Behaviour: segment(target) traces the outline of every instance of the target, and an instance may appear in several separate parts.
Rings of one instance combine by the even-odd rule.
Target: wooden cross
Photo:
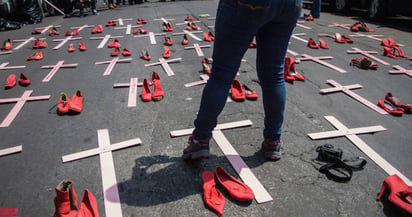
[[[362,97],[350,90],[353,89],[362,88],[363,86],[359,84],[355,84],[351,85],[343,86],[337,82],[333,80],[327,80],[327,83],[333,86],[332,88],[321,89],[320,92],[324,94],[329,93],[339,92],[341,91],[358,101],[372,109],[381,114],[388,114],[386,111]]]
[[[122,21],[131,20],[133,19],[131,18],[120,18],[116,19],[118,22],[118,24],[122,26],[123,24],[124,26],[124,22]]]
[[[255,198],[258,203],[263,203],[272,201],[273,199],[256,177],[237,152],[230,143],[225,136],[222,131],[223,130],[241,127],[251,126],[252,122],[249,120],[240,121],[227,123],[223,124],[218,124],[213,131],[213,138],[216,142],[227,158],[244,183],[248,185],[253,191],[255,195]],[[170,133],[171,137],[176,137],[180,136],[191,135],[193,131],[193,127],[192,129],[188,129],[172,131]]]
[[[191,87],[203,84],[206,84],[209,78],[209,75],[205,74],[201,74],[200,77],[203,80],[199,81],[193,82],[185,84],[184,86],[187,87]]]
[[[159,36],[166,35],[166,33],[158,33],[148,32],[148,34],[142,34],[133,36],[136,37],[143,37],[148,36],[150,39],[151,44],[155,44],[157,43],[156,40],[155,36]]]
[[[348,36],[355,37],[364,37],[372,39],[379,41],[383,40],[381,39],[383,38],[377,38],[379,37],[383,37],[383,35],[368,35],[360,33],[355,33],[351,35]],[[400,46],[405,46],[402,44],[397,44]]]
[[[5,62],[1,64],[0,65],[0,70],[11,69],[21,68],[25,68],[26,67],[25,65],[19,66],[6,66],[10,63],[9,62]]]
[[[379,52],[373,51],[364,51],[356,47],[352,47],[352,50],[347,50],[347,53],[352,54],[361,54],[372,59],[374,59],[374,60],[379,62],[385,65],[390,65],[390,64],[370,54],[376,54]]]
[[[339,27],[350,30],[350,27],[348,27],[352,24],[339,24],[336,23],[328,25],[328,27]]]
[[[18,145],[20,146],[16,146],[9,148],[4,149],[0,149],[0,156],[3,156],[13,154],[19,152],[23,151],[22,150],[22,145]]]
[[[63,46],[66,42],[73,40],[78,40],[82,39],[82,37],[78,37],[68,36],[64,39],[53,39],[53,41],[60,41],[60,43],[53,48],[51,49],[55,50],[58,49]]]
[[[8,127],[17,115],[27,101],[40,100],[45,100],[50,98],[50,95],[36,96],[30,96],[33,91],[34,90],[26,90],[22,95],[22,96],[18,98],[14,98],[0,99],[0,104],[3,103],[10,103],[14,102],[16,103],[13,107],[9,113],[0,125],[0,127]]]
[[[202,41],[202,39],[201,39],[195,35],[193,34],[199,33],[203,33],[203,31],[193,31],[183,30],[183,32],[178,33],[174,33],[171,35],[181,35],[186,34],[192,38],[198,41]]]
[[[165,23],[169,23],[168,20],[176,20],[172,18],[167,18],[167,19],[162,17],[162,18],[157,19],[153,19],[153,20],[158,21],[160,20],[164,22]]]
[[[21,48],[21,47],[25,45],[31,41],[36,40],[36,38],[34,37],[30,37],[30,38],[18,40],[13,40],[13,42],[23,42],[21,43],[17,46],[14,48],[13,49],[13,50],[17,50]]]
[[[333,116],[324,116],[326,120],[334,126],[338,130],[316,133],[311,133],[307,135],[314,140],[328,138],[340,137],[344,136],[348,139],[354,144],[364,153],[386,172],[390,175],[397,174],[407,185],[411,186],[412,182],[405,176],[377,153],[373,149],[357,136],[357,134],[371,133],[378,132],[387,130],[383,126],[379,125],[367,127],[349,129]]]
[[[106,69],[104,73],[103,72],[103,76],[110,75],[111,73],[111,72],[116,64],[116,63],[121,62],[119,63],[124,62],[128,62],[132,61],[132,58],[129,58],[121,59],[118,57],[114,57],[113,59],[109,61],[95,62],[96,65],[103,64],[109,64]]]
[[[129,87],[128,105],[128,107],[136,107],[137,89],[138,86],[142,86],[144,84],[142,83],[138,83],[138,79],[137,77],[133,77],[130,79],[130,83],[116,83],[112,86],[116,88],[119,87]]]
[[[391,70],[389,71],[391,75],[392,74],[406,74],[411,77],[412,77],[412,70],[408,70],[404,68],[399,65],[392,65],[393,69],[394,68],[398,70]]]
[[[43,78],[42,82],[49,82],[56,72],[61,68],[73,67],[77,67],[78,65],[78,63],[72,64],[64,64],[64,61],[62,60],[57,62],[56,65],[48,65],[40,67],[42,68],[52,68],[52,70]]]
[[[122,38],[125,36],[116,36],[106,35],[103,37],[90,37],[90,39],[94,40],[98,39],[97,40],[101,39],[102,40],[100,44],[99,44],[97,48],[101,48],[105,47],[105,45],[108,41],[109,39],[114,38]]]
[[[75,27],[71,27],[71,29],[76,29],[77,28],[79,32],[84,29],[86,28],[93,27],[95,26],[93,25],[81,25],[83,26]]]
[[[310,60],[323,65],[330,68],[342,73],[344,73],[347,71],[343,69],[342,69],[324,61],[322,60],[325,59],[330,59],[334,58],[331,56],[315,57],[305,54],[300,55],[303,57],[299,58],[296,58],[296,62],[304,61],[309,60]]]
[[[306,33],[295,33],[297,34],[292,34],[292,36],[291,37],[296,39],[305,43],[308,43],[308,40],[304,39],[300,37],[297,36],[306,35]]]
[[[204,54],[202,50],[200,49],[203,48],[209,48],[211,47],[210,43],[209,45],[200,45],[196,43],[194,44],[193,45],[193,46],[188,47],[184,47],[184,50],[191,49],[195,49],[196,52],[198,56],[204,56]]]
[[[147,67],[149,66],[160,65],[161,65],[164,70],[168,76],[172,76],[175,75],[173,71],[168,63],[174,62],[178,62],[183,59],[181,58],[177,58],[166,60],[163,58],[159,58],[159,62],[152,63],[143,65]]]
[[[103,192],[105,208],[105,215],[108,216],[122,217],[122,213],[119,194],[117,185],[116,176],[113,159],[112,152],[113,151],[134,146],[141,144],[141,140],[138,138],[136,138],[118,143],[112,144],[111,145],[108,129],[100,129],[97,131],[98,141],[98,148],[96,148],[76,153],[63,156],[61,161],[64,163],[76,160],[93,156],[98,155],[100,156],[100,165],[102,180]]]
[[[139,27],[143,26],[141,25],[137,25],[131,26],[133,25],[129,24],[125,27],[116,27],[113,29],[126,29],[126,30],[125,34],[128,35],[130,35],[132,31],[132,28]]]
[[[201,22],[197,20],[195,21],[185,21],[182,23],[177,23],[175,24],[176,26],[181,25],[185,25],[189,23],[197,23]]]

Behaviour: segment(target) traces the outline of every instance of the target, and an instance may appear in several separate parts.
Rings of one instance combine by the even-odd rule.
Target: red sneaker
[[[79,50],[82,51],[86,51],[86,48],[83,42],[79,42]]]
[[[210,63],[209,62],[207,58],[203,58],[201,62],[203,70],[204,73],[208,75],[212,74],[211,73]]]
[[[312,38],[309,38],[308,43],[307,45],[309,45],[307,46],[313,49],[318,49],[319,47],[316,43]]]
[[[144,60],[148,60],[148,62],[151,58],[151,57],[146,49],[142,49],[141,53],[142,51],[142,57]]]
[[[189,42],[188,35],[186,34],[184,34],[183,38],[182,45],[187,45]]]
[[[150,85],[147,79],[145,77],[143,80],[143,84],[141,97],[144,102],[147,102],[151,101],[152,97],[151,91],[150,89]]]
[[[62,92],[59,96],[59,102],[58,100],[57,110],[58,114],[63,115],[61,114],[66,114],[69,110],[69,106],[70,100],[66,93]]]
[[[130,51],[128,49],[124,48],[123,47],[122,54],[124,56],[131,56],[132,55]]]
[[[84,99],[83,95],[82,97],[82,92],[79,90],[77,90],[73,96],[69,103],[69,109],[76,112],[80,113],[82,110]]]
[[[203,199],[206,205],[210,207],[212,209],[217,212],[219,217],[223,216],[223,211],[225,203],[225,199],[221,192],[216,188],[216,184],[214,180],[214,176],[212,172],[210,171],[205,171],[202,173],[203,187]]]
[[[258,99],[258,95],[257,92],[247,86],[248,85],[243,84],[244,90],[245,88],[245,93],[246,99],[251,100],[256,100]]]
[[[154,71],[152,73],[152,80],[154,87],[154,91],[152,95],[152,99],[155,101],[159,101],[163,99],[164,95],[164,93],[161,86],[160,80],[160,76]]]
[[[27,86],[31,84],[31,81],[22,73],[20,73],[19,77],[19,81],[20,85],[25,86]]]
[[[110,53],[111,56],[118,56],[120,53],[120,49],[116,47],[115,50]]]
[[[4,41],[3,45],[0,49],[3,50],[11,50],[12,48],[12,40],[10,39],[8,39]]]
[[[245,94],[245,90],[238,80],[235,79],[232,84],[231,87],[231,95],[233,100],[236,101],[244,101],[246,97]]]
[[[221,184],[228,192],[233,198],[239,201],[249,201],[253,199],[254,198],[254,194],[252,190],[249,186],[235,178],[225,171],[222,167],[218,166],[217,166],[215,170],[215,175],[217,182]]]
[[[14,87],[16,84],[16,75],[14,74],[10,74],[7,79],[6,81],[5,88],[8,89]]]
[[[75,50],[74,44],[72,42],[70,45],[69,43],[68,52],[74,52]]]

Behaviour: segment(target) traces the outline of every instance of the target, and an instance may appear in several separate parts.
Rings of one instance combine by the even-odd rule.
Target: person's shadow
[[[237,178],[239,177],[228,161],[225,156],[219,157],[213,155],[208,159],[189,161],[185,161],[180,157],[172,157],[160,155],[154,156],[142,157],[135,160],[135,165],[133,169],[133,174],[131,179],[117,184],[120,198],[120,202],[133,206],[139,206],[146,207],[178,200],[194,194],[203,194],[202,186],[203,182],[202,177],[202,173],[207,170],[214,172],[216,166],[220,166],[225,169],[228,173]],[[265,162],[260,151],[258,151],[253,156],[241,157],[250,168],[257,167]],[[106,191],[108,196],[112,190],[114,186]],[[108,200],[112,200],[109,195]]]

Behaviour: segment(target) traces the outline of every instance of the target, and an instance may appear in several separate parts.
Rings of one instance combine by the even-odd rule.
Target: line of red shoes
[[[43,59],[43,55],[41,51],[38,51],[34,53],[28,57],[27,56],[27,60],[39,60]]]
[[[137,21],[136,21],[138,25],[145,24],[147,24],[147,21],[141,18],[137,18]]]
[[[65,34],[65,36],[75,36],[79,35],[79,31],[78,28],[75,28],[73,32],[71,34],[70,31],[66,31]]]
[[[151,100],[155,101],[159,101],[163,99],[164,97],[164,93],[161,86],[160,80],[160,76],[154,71],[152,71],[152,82],[154,86],[154,89],[153,94],[151,90],[149,81],[145,78],[143,80],[142,93],[141,95],[142,101],[147,102],[151,101]]]
[[[197,23],[192,22],[188,22],[187,25],[186,30],[190,30],[188,31],[193,30],[197,30],[200,28],[195,24]]]
[[[329,47],[324,40],[320,39],[318,39],[320,44],[319,45],[311,38],[309,38],[308,43],[307,45],[309,45],[307,46],[313,49],[318,49],[319,47],[323,49],[329,49]]]
[[[77,113],[81,113],[83,105],[84,99],[84,98],[81,91],[79,90],[77,90],[73,95],[71,99],[70,99],[66,93],[62,92],[59,95],[59,99],[57,107],[57,112],[59,115],[63,115],[68,113],[69,111]]]
[[[401,209],[406,215],[404,216],[408,216],[412,215],[412,186],[409,186],[396,174],[389,176],[385,179],[383,183],[382,188],[377,198],[378,202],[382,197],[385,191],[387,190],[389,191],[388,200],[395,205]]]
[[[166,32],[173,32],[174,30],[169,22],[163,22],[162,26],[163,24],[163,31]]]
[[[74,184],[72,180],[64,179],[55,187],[56,197],[54,198],[55,212],[53,217],[99,217],[98,206],[95,198],[93,194],[88,190],[84,188],[83,194],[80,201],[80,205],[78,206],[77,196],[74,188]]]
[[[214,174],[210,171],[204,171],[202,174],[203,186],[202,184],[203,192],[203,198],[205,203],[211,208],[218,213],[218,216],[223,216],[223,211],[225,203],[225,199],[223,195],[216,185],[216,182],[227,191],[232,198],[238,201],[242,202],[251,201],[254,197],[254,193],[252,189],[247,185],[234,177],[227,172],[221,167],[217,166]]]
[[[296,71],[296,60],[292,57],[285,57],[284,72],[284,77],[285,81],[292,83],[296,80],[301,81],[305,81],[306,79],[300,74]]]
[[[128,49],[124,48],[123,48],[122,52],[121,52],[123,56],[131,56],[132,54]],[[117,47],[116,46],[115,50],[110,53],[111,56],[118,56],[120,53],[120,49]]]
[[[12,40],[10,39],[8,39],[4,41],[3,46],[2,45],[0,49],[3,50],[11,50],[13,48],[12,45]]]
[[[378,64],[374,61],[372,61],[366,57],[363,57],[359,58],[355,58],[351,60],[350,64],[352,67],[352,65],[362,69],[369,69],[376,70],[378,68]]]
[[[83,42],[79,42],[79,50],[82,51],[86,51],[87,49],[84,44]],[[75,47],[73,43],[69,44],[68,48],[68,52],[73,52],[75,51]]]
[[[97,26],[93,29],[91,33],[93,34],[102,33],[103,33],[103,30],[102,25],[99,25]]]
[[[14,74],[10,74],[6,80],[5,89],[9,89],[15,86],[17,82],[16,75]],[[23,73],[20,73],[19,78],[19,84],[22,86],[26,86],[30,85],[31,82],[30,81]]]
[[[246,85],[245,84],[241,85],[241,83],[237,80],[235,78],[231,85],[231,97],[234,101],[241,102],[245,100],[245,99],[252,100],[256,100],[258,99],[258,95],[256,91],[253,90]]]
[[[412,111],[412,104],[407,104],[402,102],[397,98],[390,93],[387,93],[385,97],[386,98],[381,98],[378,102],[378,106],[379,106],[385,110],[387,112],[392,115],[397,116],[401,116],[405,113],[411,113]]]
[[[350,30],[353,32],[363,31],[364,32],[375,32],[375,30],[371,29],[368,28],[364,22],[360,21],[355,23],[351,26]]]

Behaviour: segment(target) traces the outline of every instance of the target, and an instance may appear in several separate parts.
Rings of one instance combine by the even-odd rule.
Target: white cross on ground
[[[165,23],[170,23],[167,21],[172,20],[176,20],[172,18],[162,18],[164,17],[158,19],[154,19],[152,20],[159,21],[163,21]]]
[[[292,36],[291,37],[297,40],[301,41],[305,43],[308,43],[308,40],[304,39],[298,36],[306,35],[306,33],[295,33],[297,34],[292,34]]]
[[[376,152],[373,149],[357,136],[357,134],[372,133],[387,130],[383,126],[379,125],[367,127],[349,129],[333,116],[324,116],[326,120],[334,126],[338,130],[316,133],[311,133],[307,135],[314,140],[328,138],[340,137],[344,136],[348,139],[354,144],[364,153],[386,172],[390,175],[397,174],[407,185],[411,186],[412,182],[405,176],[399,171],[395,168],[387,161]]]
[[[96,65],[105,64],[109,64],[106,69],[104,73],[103,72],[103,76],[110,75],[111,73],[111,72],[116,64],[117,63],[127,62],[131,62],[132,60],[132,58],[129,58],[121,59],[118,57],[114,57],[113,59],[109,61],[95,62]]]
[[[197,20],[195,21],[185,21],[182,23],[177,23],[175,24],[176,26],[181,25],[187,25],[189,23],[197,23],[201,22]]]
[[[14,48],[13,49],[13,50],[17,50],[21,48],[21,47],[25,45],[31,41],[37,40],[36,39],[35,37],[31,37],[26,39],[13,40],[13,42],[23,42],[21,43],[17,46]]]
[[[64,61],[62,60],[57,62],[56,65],[51,65],[41,66],[41,68],[52,68],[52,70],[43,78],[42,82],[49,82],[56,72],[61,68],[73,67],[77,67],[78,65],[78,63],[70,64],[64,64]]]
[[[255,200],[259,203],[263,203],[272,201],[273,199],[271,196],[246,164],[224,135],[222,130],[237,128],[242,127],[251,126],[252,122],[249,120],[240,121],[227,123],[223,124],[218,124],[213,131],[213,138],[216,142],[239,176],[243,181],[246,184],[252,189],[255,195]],[[176,137],[180,136],[191,135],[193,131],[193,127],[192,129],[176,130],[170,132],[171,137]]]
[[[109,39],[122,38],[125,36],[116,36],[106,35],[103,37],[90,37],[90,39],[95,40],[100,40],[100,39],[102,40],[100,44],[99,44],[97,48],[101,48],[105,47],[105,45],[108,41]]]
[[[5,52],[0,52],[0,55],[10,54],[14,52],[11,51],[3,51]]]
[[[136,37],[149,37],[150,39],[151,44],[155,44],[157,43],[156,40],[155,36],[162,36],[167,34],[165,33],[158,33],[148,32],[148,34],[142,34],[133,36]]]
[[[0,104],[3,103],[10,103],[14,102],[16,103],[13,107],[9,113],[0,125],[0,127],[8,127],[17,115],[27,101],[40,100],[45,100],[50,98],[50,95],[36,96],[30,96],[33,91],[34,90],[26,90],[22,95],[22,96],[18,98],[14,98],[0,99]]]
[[[206,84],[209,78],[210,77],[206,74],[201,74],[200,77],[202,80],[194,82],[188,83],[183,86],[187,87],[191,87],[199,85]]]
[[[361,54],[372,59],[374,59],[374,60],[379,62],[385,65],[390,65],[390,64],[370,54],[376,54],[379,52],[373,51],[364,51],[356,47],[352,47],[352,50],[347,50],[347,53],[352,54]]]
[[[77,28],[79,32],[84,29],[86,28],[93,27],[95,26],[93,25],[81,25],[83,26],[75,27],[71,27],[71,29],[76,29]]]
[[[16,146],[4,149],[0,149],[0,157],[3,156],[13,154],[19,152],[23,151],[22,150],[22,145],[18,145],[20,146]]]
[[[98,141],[98,148],[88,150],[72,154],[66,155],[61,158],[63,163],[72,161],[93,156],[98,155],[100,156],[100,165],[102,180],[103,191],[105,210],[105,215],[108,217],[123,217],[122,213],[119,194],[117,185],[116,176],[113,159],[112,152],[113,151],[141,144],[141,140],[138,138],[136,138],[118,143],[112,144],[111,145],[108,129],[100,129],[97,131]]]
[[[0,65],[0,70],[11,69],[22,68],[26,68],[26,67],[25,65],[19,66],[6,66],[10,63],[9,62],[5,62],[1,64]]]
[[[389,71],[391,75],[392,74],[405,74],[411,77],[412,77],[412,70],[408,70],[404,68],[399,65],[392,65],[393,69],[394,68],[398,70],[391,70]]]
[[[53,28],[54,27],[61,27],[61,25],[56,25],[52,26],[54,25],[48,25],[50,26],[42,27],[38,27],[38,29],[42,29],[41,33],[47,32],[48,30]]]
[[[193,34],[199,33],[203,33],[203,31],[193,31],[183,30],[183,32],[178,33],[174,33],[171,35],[182,35],[186,34],[192,38],[198,41],[202,41],[202,39],[201,39],[195,35]]]
[[[138,83],[138,79],[137,77],[133,77],[130,79],[130,83],[116,83],[112,86],[116,88],[121,87],[129,87],[128,105],[128,107],[136,107],[137,91],[137,87],[143,85],[143,83]]]
[[[132,20],[132,18],[119,18],[114,20],[117,20],[117,23],[122,26],[123,24],[124,26],[124,21],[128,20]]]
[[[351,89],[355,89],[362,88],[363,86],[359,84],[348,85],[344,86],[333,80],[327,80],[327,83],[333,86],[332,88],[320,89],[320,93],[327,94],[325,93],[329,93],[340,92],[341,91],[351,97],[365,105],[372,109],[381,114],[388,114],[386,111],[357,94],[352,91],[351,90]]]
[[[132,28],[140,27],[143,25],[136,25],[132,26],[131,24],[126,25],[128,26],[122,27],[116,27],[113,29],[126,29],[126,30],[125,34],[128,35],[130,35],[132,32]]]
[[[364,37],[372,39],[379,41],[382,41],[382,38],[378,38],[378,37],[382,37],[385,35],[368,35],[361,33],[355,33],[351,35],[348,36],[353,37]],[[402,44],[397,44],[400,46],[405,46]]]
[[[296,62],[305,61],[310,60],[323,65],[330,68],[342,73],[344,73],[347,71],[343,69],[342,69],[324,61],[322,60],[325,59],[330,59],[334,58],[332,56],[314,57],[306,54],[302,54],[300,58],[296,58]]]
[[[145,66],[145,67],[157,65],[161,65],[164,70],[168,76],[172,76],[175,75],[169,64],[170,63],[174,62],[178,62],[183,59],[181,58],[177,58],[166,60],[163,58],[159,58],[159,62],[157,62],[143,65]]]
[[[340,27],[345,29],[350,30],[350,27],[348,27],[352,24],[339,24],[336,23],[328,25],[328,27]]]
[[[312,28],[299,23],[296,24],[296,25],[305,29],[310,29],[308,30],[312,29]]]
[[[53,48],[51,49],[55,50],[58,49],[63,46],[66,42],[74,40],[79,40],[83,38],[81,37],[76,37],[68,36],[64,39],[53,39],[53,41],[60,41],[60,43]]]
[[[191,49],[195,49],[196,52],[198,56],[204,56],[204,54],[201,48],[209,48],[211,47],[210,43],[209,45],[200,45],[196,43],[194,44],[193,45],[193,46],[188,47],[184,47],[184,50]]]

